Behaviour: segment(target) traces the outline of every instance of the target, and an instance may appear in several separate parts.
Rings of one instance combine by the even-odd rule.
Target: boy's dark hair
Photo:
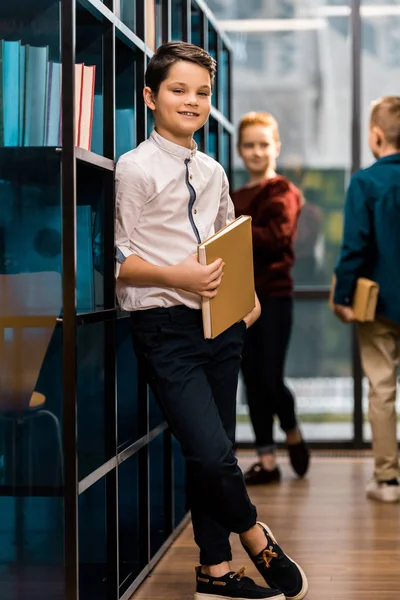
[[[210,75],[211,83],[213,87],[216,69],[216,62],[209,53],[197,46],[186,42],[170,42],[160,46],[149,62],[145,77],[145,84],[156,94],[158,93],[161,83],[168,77],[169,71],[172,65],[179,61],[188,61],[198,65],[207,69]]]
[[[372,104],[371,117],[371,127],[377,126],[381,129],[385,138],[386,142],[400,151],[400,97],[392,96],[387,96],[376,101]]]

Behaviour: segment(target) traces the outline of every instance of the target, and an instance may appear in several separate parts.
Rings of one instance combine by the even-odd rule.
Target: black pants
[[[284,368],[287,349],[291,335],[293,302],[291,297],[277,298],[272,297],[261,301],[262,312],[257,322],[246,332],[243,352],[242,369],[250,415],[255,435],[255,443],[259,454],[273,452],[275,448],[273,433],[273,427],[274,415],[278,416],[283,431],[290,431],[297,426],[294,397],[284,382]]]
[[[214,340],[205,340],[203,336],[201,312],[181,306],[170,308],[139,311],[131,313],[133,342],[137,356],[143,359],[148,368],[149,382],[164,411],[173,432],[181,444],[187,465],[189,503],[191,508],[195,540],[200,548],[200,563],[206,565],[218,564],[232,558],[229,540],[230,532],[243,533],[256,524],[256,509],[251,503],[234,452],[236,413],[236,396],[245,327],[243,322],[233,326]]]

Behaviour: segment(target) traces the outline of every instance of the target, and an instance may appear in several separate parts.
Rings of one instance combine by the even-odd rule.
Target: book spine
[[[89,133],[88,150],[92,149],[91,148],[92,139],[93,121],[94,104],[95,82],[96,71],[96,67],[95,65],[91,67],[92,69],[92,84],[91,88],[90,107],[89,129]]]
[[[3,103],[4,111],[4,146],[18,146],[19,142],[19,80],[20,58],[20,41],[12,42],[4,42],[3,64],[4,78]]]
[[[26,47],[22,45],[20,46],[19,67],[19,140],[18,145],[23,147],[24,139],[24,132],[25,110],[25,81],[26,59]]]
[[[75,106],[74,110],[75,114],[75,146],[79,146],[80,132],[80,124],[82,105],[83,85],[83,81],[84,67],[83,63],[75,64]]]
[[[46,145],[51,146],[55,146],[59,145],[60,120],[61,98],[61,65],[52,61],[49,65],[48,106],[47,109],[47,136]]]
[[[0,39],[0,146],[3,147],[4,145],[4,66],[3,62],[4,46],[4,41]]]
[[[203,329],[204,337],[209,340],[212,336],[211,324],[211,320],[210,299],[203,296],[202,299],[202,309]],[[206,266],[207,264],[206,249],[200,245],[198,248],[198,261],[201,265]]]
[[[43,146],[45,139],[45,126],[47,97],[48,57],[48,47],[37,47],[27,46],[26,69],[26,98],[24,144],[26,146]]]

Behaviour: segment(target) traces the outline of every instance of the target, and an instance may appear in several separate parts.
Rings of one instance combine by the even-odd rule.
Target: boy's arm
[[[371,236],[372,230],[371,213],[368,203],[368,199],[361,180],[356,174],[351,180],[348,190],[345,204],[343,237],[340,256],[335,270],[336,280],[334,299],[334,304],[338,306],[335,311],[339,317],[346,321],[354,320],[351,308],[356,282],[361,273],[363,267],[367,260],[371,245]],[[348,309],[342,311],[341,307]]]
[[[268,207],[266,213],[265,225],[260,226],[254,225],[252,227],[254,247],[272,254],[280,251],[290,245],[295,235],[299,211],[302,202],[300,194],[297,190],[289,188],[283,196],[281,189],[268,200]]]
[[[145,173],[139,165],[132,161],[123,158],[118,161],[116,168],[115,182],[116,202],[115,227],[116,277],[123,279],[123,273],[126,261],[129,257],[134,256],[134,252],[132,248],[132,242],[137,225],[143,208],[149,199],[151,191],[147,177]]]
[[[198,263],[196,255],[189,257],[184,261],[177,265],[162,267],[152,264],[135,255],[131,245],[142,210],[152,194],[152,187],[144,172],[137,164],[123,159],[118,162],[116,172],[116,214],[115,233],[116,255],[116,277],[128,285],[157,286],[177,288],[211,298],[215,296],[222,279],[223,263],[220,259],[207,266],[203,266]]]

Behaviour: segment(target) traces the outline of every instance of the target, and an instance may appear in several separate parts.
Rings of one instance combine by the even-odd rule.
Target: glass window
[[[361,5],[362,30],[361,79],[362,83],[361,96],[362,117],[361,122],[362,154],[362,166],[365,167],[371,164],[374,160],[368,145],[369,116],[372,102],[384,96],[399,95],[398,84],[400,73],[400,60],[399,56],[400,44],[400,1],[394,0],[390,3],[382,0],[377,0],[373,2],[362,0]]]
[[[351,133],[350,126],[351,104],[349,30],[348,2],[342,2],[344,9],[340,18],[334,16],[338,12],[327,2],[320,2],[317,8],[305,0],[282,2],[261,2],[262,14],[262,26],[255,32],[251,30],[248,19],[255,19],[254,4],[237,2],[229,3],[212,2],[211,7],[225,25],[234,50],[232,99],[236,125],[241,116],[247,112],[257,110],[270,112],[278,121],[282,145],[278,163],[278,171],[292,179],[303,191],[306,203],[300,218],[297,245],[299,261],[294,270],[295,283],[299,285],[329,285],[339,250],[342,231],[342,213],[345,191],[349,174]],[[235,154],[234,165],[235,169],[234,188],[240,187],[247,179],[241,159]],[[372,79],[369,74],[364,81]],[[240,4],[240,19],[237,11]]]

